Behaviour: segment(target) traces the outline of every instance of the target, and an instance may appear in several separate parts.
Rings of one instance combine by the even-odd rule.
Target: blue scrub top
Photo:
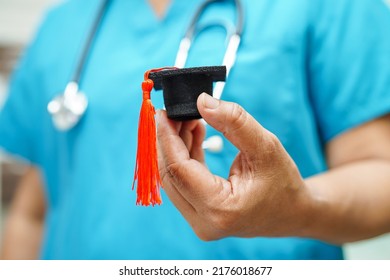
[[[232,238],[211,242],[204,242],[198,239],[186,222],[164,194],[162,207],[135,207],[136,193],[131,189],[135,159],[138,119],[142,96],[140,88],[145,70],[173,64],[180,40],[201,0],[173,1],[165,17],[159,21],[145,0],[113,0],[91,49],[80,87],[89,98],[89,108],[77,127],[66,133],[56,131],[46,110],[47,103],[63,90],[74,72],[81,50],[96,14],[100,1],[94,0],[73,1],[58,6],[48,13],[35,39],[26,52],[14,75],[9,97],[0,116],[0,144],[8,151],[27,159],[40,167],[43,173],[48,204],[42,254],[43,259],[341,259],[341,248],[318,241],[300,238]],[[226,84],[223,99],[239,103],[264,126],[277,135],[298,166],[302,175],[306,177],[325,171],[324,145],[339,134],[361,124],[390,112],[390,25],[390,11],[381,0],[270,0],[258,1],[244,0],[245,28],[236,63]],[[223,56],[225,33],[219,28],[209,28],[198,37],[190,53],[187,66],[219,65]],[[207,153],[207,164],[214,173],[225,177],[238,150],[226,141],[223,153]],[[219,3],[207,10],[201,21],[234,19],[233,5],[226,3]],[[161,92],[153,92],[152,98],[157,108],[162,106]],[[208,126],[208,136],[218,134]]]

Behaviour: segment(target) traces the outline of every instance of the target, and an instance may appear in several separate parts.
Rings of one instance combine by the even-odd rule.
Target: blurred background
[[[59,0],[0,0],[0,110],[6,96],[7,90],[7,86],[11,72],[21,53],[26,45],[31,39],[46,9],[57,2]],[[0,238],[3,229],[5,217],[13,195],[17,186],[17,183],[26,166],[23,162],[12,159],[4,154],[0,151]],[[344,245],[344,250],[347,259],[390,259],[390,235],[387,235],[367,241]],[[390,4],[390,0],[383,0],[385,1]]]
[[[0,111],[6,97],[9,78],[14,67],[25,46],[31,39],[40,22],[45,10],[56,2],[55,0],[0,0]],[[5,217],[17,185],[18,180],[25,170],[26,166],[23,162],[11,158],[3,153],[0,148],[0,238],[2,235]]]

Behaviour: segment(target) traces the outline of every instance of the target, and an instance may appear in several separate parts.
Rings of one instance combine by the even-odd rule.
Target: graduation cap
[[[212,95],[213,89],[213,82],[220,81],[225,81],[226,77],[226,66],[212,66],[208,67],[201,67],[177,69],[171,69],[163,71],[154,72],[150,72],[149,77],[154,83],[154,89],[158,90],[163,89],[164,102],[167,112],[168,118],[179,121],[201,118],[196,104],[198,96],[202,93],[205,92]]]
[[[163,89],[164,101],[167,112],[168,118],[178,121],[197,119],[201,117],[197,108],[197,99],[200,94],[205,92],[212,96],[213,88],[213,82],[226,80],[226,66],[210,66],[208,67],[182,68],[168,67],[153,69],[146,71],[144,75],[144,80],[142,84],[143,96],[143,100],[140,115],[138,131],[138,143],[136,163],[133,185],[133,190],[137,181],[137,199],[136,204],[146,206],[158,204],[162,202],[160,193],[161,181],[158,170],[156,140],[155,110],[151,101],[150,93],[154,87],[157,90]]]

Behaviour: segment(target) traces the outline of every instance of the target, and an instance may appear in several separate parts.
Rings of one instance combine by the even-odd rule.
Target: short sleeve
[[[310,96],[323,141],[327,142],[337,135],[347,130],[384,115],[390,112],[390,8],[381,0],[332,0],[328,1],[311,1],[317,4],[309,34],[308,71]]]
[[[38,104],[41,97],[39,93],[39,77],[35,61],[38,57],[35,53],[37,48],[39,48],[39,37],[40,31],[37,36],[26,50],[13,73],[6,100],[3,107],[0,110],[0,147],[10,154],[22,157],[24,159],[36,163],[37,161],[37,152],[34,143],[39,123],[38,119],[40,106]]]

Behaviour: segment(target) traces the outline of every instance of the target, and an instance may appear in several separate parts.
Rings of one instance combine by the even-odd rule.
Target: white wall
[[[49,4],[53,4],[57,0],[0,0],[0,45],[15,45],[24,44],[29,41],[36,27],[39,23],[42,14]]]
[[[57,0],[0,0],[0,47],[5,47],[24,46],[29,42],[36,30],[40,22],[40,20],[45,10],[49,6],[59,1]],[[0,108],[7,88],[7,81],[0,73]]]
[[[9,47],[26,45],[33,35],[46,8],[59,0],[0,0],[0,47]],[[0,108],[5,94],[7,88],[7,79],[0,74]],[[1,164],[0,166],[0,239],[2,234],[3,216],[5,215],[4,210],[1,204]],[[0,163],[6,159],[0,152]]]

